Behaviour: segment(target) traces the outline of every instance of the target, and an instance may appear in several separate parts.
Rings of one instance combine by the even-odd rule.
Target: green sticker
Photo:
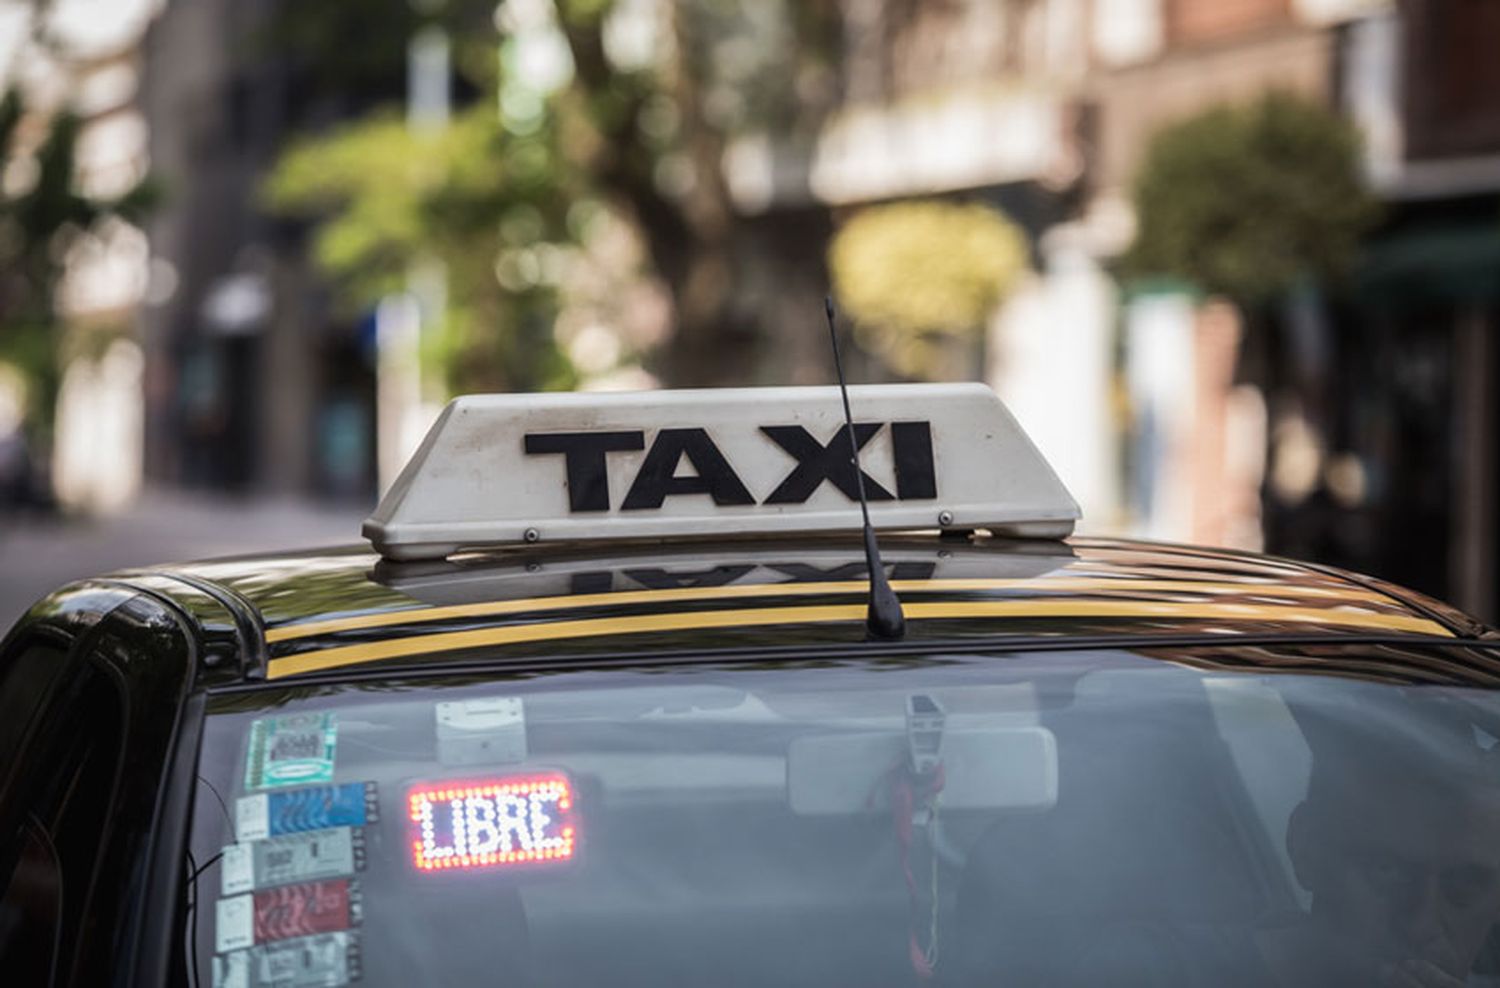
[[[332,781],[333,776],[336,739],[336,723],[333,713],[309,713],[254,720],[250,731],[245,784],[247,790]]]

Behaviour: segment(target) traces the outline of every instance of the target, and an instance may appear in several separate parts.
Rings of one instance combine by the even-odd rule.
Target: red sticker
[[[283,939],[346,930],[356,924],[358,909],[357,888],[350,879],[339,879],[284,886],[254,893],[254,939],[257,944]]]
[[[418,784],[408,791],[408,800],[413,863],[420,871],[482,869],[563,862],[574,857],[578,836],[572,788],[567,778],[558,772],[477,780]]]

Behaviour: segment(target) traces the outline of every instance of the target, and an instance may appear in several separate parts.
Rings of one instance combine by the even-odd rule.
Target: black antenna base
[[[865,550],[870,577],[870,595],[867,613],[867,629],[871,638],[895,640],[904,638],[906,625],[902,606],[886,575],[876,542],[873,528],[867,526],[864,531]]]

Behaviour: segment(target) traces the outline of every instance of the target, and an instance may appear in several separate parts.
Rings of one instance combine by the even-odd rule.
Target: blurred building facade
[[[145,360],[132,335],[136,318],[147,300],[150,272],[146,233],[131,222],[115,217],[71,246],[56,300],[71,339],[68,347],[75,355],[64,370],[59,393],[50,476],[54,494],[65,506],[95,512],[115,511],[133,500],[141,487],[144,438],[140,399]],[[70,104],[82,120],[76,147],[77,182],[90,199],[112,201],[129,195],[147,176],[146,121],[138,102],[141,67],[135,42],[145,21],[143,6],[134,22],[114,36],[74,50],[63,62],[74,97]]]
[[[1500,330],[1500,64],[1494,59],[1492,40],[1500,37],[1500,8],[1488,3],[1408,0],[1354,24],[1342,37],[1339,98],[1368,135],[1366,173],[1387,206],[1387,220],[1371,238],[1348,303],[1335,313],[1324,376],[1324,422],[1333,461],[1359,464],[1359,497],[1341,497],[1326,548],[1303,542],[1294,548],[1398,574],[1491,620],[1500,617],[1495,475],[1500,429],[1493,392],[1500,377],[1494,334]]]
[[[1245,545],[1381,574],[1446,598],[1488,619],[1497,618],[1495,472],[1500,430],[1493,395],[1498,373],[1494,342],[1500,286],[1500,67],[1487,52],[1500,33],[1500,9],[1492,4],[1436,0],[1200,3],[1178,0],[1157,5],[1162,31],[1154,55],[1103,71],[1094,88],[1099,124],[1096,166],[1091,182],[1094,202],[1111,202],[1129,182],[1145,142],[1162,125],[1213,104],[1287,88],[1335,107],[1358,124],[1364,137],[1365,176],[1386,209],[1347,284],[1311,285],[1284,300],[1274,325],[1245,332],[1217,307],[1147,293],[1128,300],[1122,309],[1122,350],[1131,398],[1132,507],[1149,532],[1161,537]],[[1232,377],[1236,350],[1241,371],[1252,364],[1255,387]],[[1193,503],[1153,510],[1187,491]],[[1140,372],[1154,361],[1177,371]]]
[[[133,500],[142,483],[143,429],[140,396],[145,362],[135,338],[136,320],[150,292],[149,246],[144,230],[116,214],[110,218],[53,243],[54,252],[63,242],[54,301],[58,350],[64,355],[50,450],[33,449],[26,470],[42,474],[26,482],[35,498],[43,487],[64,508],[97,512],[113,511]],[[72,146],[75,194],[91,203],[110,204],[127,198],[146,178],[149,168],[146,117],[140,105],[141,60],[138,41],[160,5],[159,0],[125,0],[105,5],[76,0],[40,5],[13,1],[0,4],[0,73],[25,110],[6,153],[5,196],[13,200],[30,193],[40,180],[35,155],[54,134],[58,118],[69,113],[79,120]],[[38,386],[7,372],[1,391]],[[4,415],[0,443],[20,421]],[[0,405],[16,406],[19,395],[0,396]]]
[[[823,382],[827,363],[816,335],[785,330],[808,322],[796,299],[821,295],[828,235],[865,204],[944,196],[996,204],[1026,229],[1034,268],[989,326],[983,376],[995,385],[1083,503],[1088,529],[1268,549],[1368,570],[1422,588],[1492,618],[1500,615],[1500,521],[1495,517],[1500,307],[1500,64],[1486,49],[1500,33],[1496,4],[1475,0],[959,0],[936,5],[844,0],[837,55],[838,99],[814,135],[743,134],[728,147],[723,173],[747,235],[737,274],[742,308],[777,338],[743,383]],[[336,312],[305,258],[305,231],[262,210],[258,185],[290,133],[406,95],[400,72],[358,101],[323,99],[287,53],[245,47],[283,0],[199,0],[166,4],[144,28],[97,62],[101,72],[123,59],[140,77],[128,101],[136,123],[103,128],[134,137],[169,196],[133,249],[129,292],[77,291],[95,307],[134,319],[144,351],[144,465],[152,481],[236,490],[370,498],[377,481],[377,315]],[[1288,89],[1340,109],[1364,131],[1367,180],[1388,208],[1349,286],[1314,285],[1286,300],[1269,336],[1246,329],[1232,309],[1171,286],[1121,283],[1112,272],[1135,232],[1129,190],[1151,137],[1164,126],[1213,106]]]
[[[200,0],[167,4],[142,41],[152,167],[170,193],[148,229],[155,263],[169,273],[175,289],[143,314],[141,329],[148,355],[146,472],[159,483],[266,494],[365,498],[373,488],[373,319],[335,314],[301,251],[301,231],[271,217],[263,206],[261,183],[295,127],[323,118],[335,119],[360,107],[320,104],[307,88],[301,65],[263,40],[281,0]]]
[[[731,181],[746,212],[825,206],[835,215],[859,204],[934,195],[991,201],[1022,222],[1032,240],[1036,271],[991,326],[987,375],[1082,500],[1088,527],[1288,553],[1375,572],[1446,597],[1490,619],[1500,615],[1497,581],[1495,343],[1500,263],[1500,63],[1486,53],[1500,31],[1497,5],[1463,0],[1057,0],[936,4],[893,26],[889,4],[847,3],[844,104],[810,146],[746,140],[728,158]],[[1386,221],[1370,236],[1352,286],[1312,285],[1285,301],[1273,327],[1248,333],[1233,309],[1170,286],[1120,284],[1108,274],[1134,235],[1129,190],[1150,139],[1164,126],[1220,104],[1248,101],[1271,91],[1291,91],[1341,110],[1364,132],[1367,180],[1386,206]]]

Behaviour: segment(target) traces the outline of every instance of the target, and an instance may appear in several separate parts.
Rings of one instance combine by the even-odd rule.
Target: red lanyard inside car
[[[892,772],[891,807],[903,874],[908,890],[910,906],[909,953],[914,972],[920,981],[932,978],[937,958],[937,924],[939,903],[937,894],[938,858],[932,839],[936,818],[938,798],[944,784],[944,769],[940,761],[927,773],[918,775],[904,762]],[[926,818],[925,832],[928,836],[928,857],[931,869],[930,908],[925,936],[921,928],[922,900],[912,865],[911,854],[918,814]]]

